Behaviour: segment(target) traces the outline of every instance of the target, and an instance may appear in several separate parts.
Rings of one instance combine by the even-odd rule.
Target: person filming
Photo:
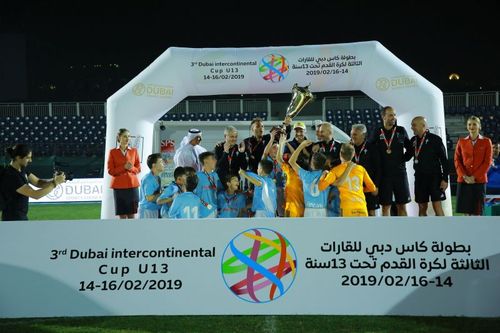
[[[45,196],[51,192],[60,184],[66,181],[65,174],[61,172],[55,174],[53,178],[45,180],[39,178],[32,173],[25,171],[28,164],[32,162],[32,150],[27,144],[16,144],[15,146],[7,148],[6,151],[11,159],[9,166],[4,170],[1,181],[1,193],[5,201],[5,207],[2,212],[2,221],[7,221],[28,220],[28,216],[29,198],[39,199]],[[30,184],[36,187],[37,189],[32,188]]]

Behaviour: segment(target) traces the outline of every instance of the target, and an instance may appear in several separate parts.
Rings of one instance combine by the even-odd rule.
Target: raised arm
[[[304,140],[297,148],[290,157],[289,162],[290,165],[298,175],[300,168],[300,167],[297,163],[297,161],[298,157],[303,149],[308,146],[312,144],[312,141],[308,140]]]
[[[239,173],[240,175],[241,176],[246,179],[250,182],[256,186],[262,186],[262,182],[251,176],[247,174],[244,170],[240,169]]]
[[[265,159],[269,154],[274,142],[276,133],[277,132],[273,131],[270,134],[270,139],[265,148],[263,152],[262,158],[260,159]]]
[[[277,160],[280,165],[283,164],[284,164],[283,155],[284,150],[284,146],[286,142],[286,137],[283,135],[281,135],[279,141],[277,157]]]

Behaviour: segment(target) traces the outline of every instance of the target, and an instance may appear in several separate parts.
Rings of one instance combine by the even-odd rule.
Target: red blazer
[[[470,136],[464,138],[460,138],[457,144],[454,157],[454,162],[457,175],[457,182],[461,183],[464,182],[463,176],[474,176],[476,183],[487,183],[487,172],[492,162],[492,145],[489,138],[479,135],[475,144],[473,145]]]
[[[108,169],[108,174],[112,176],[111,184],[111,188],[116,189],[134,188],[139,187],[139,181],[137,175],[141,171],[139,158],[138,157],[138,153],[136,148],[128,148],[125,156],[118,147],[109,152],[107,167]],[[126,170],[124,167],[127,161],[133,164],[133,166],[130,170]]]

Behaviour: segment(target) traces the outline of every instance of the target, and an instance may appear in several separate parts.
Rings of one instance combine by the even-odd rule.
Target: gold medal
[[[387,154],[391,154],[392,152],[392,150],[391,149],[387,149],[386,152]]]

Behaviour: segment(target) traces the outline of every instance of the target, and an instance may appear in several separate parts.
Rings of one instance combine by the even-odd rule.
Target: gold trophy
[[[286,117],[290,117],[292,119],[310,102],[314,100],[314,96],[308,89],[309,85],[304,87],[299,87],[296,82],[292,89],[293,94],[292,99],[287,109],[286,113]]]
[[[308,89],[309,85],[304,87],[299,87],[296,82],[292,89],[293,94],[292,99],[287,109],[286,113],[286,117],[290,117],[292,120],[307,104],[315,99],[314,95]],[[280,126],[275,126],[271,131],[277,130],[279,133],[279,135],[286,134],[286,126],[283,122],[283,124],[280,128]]]

